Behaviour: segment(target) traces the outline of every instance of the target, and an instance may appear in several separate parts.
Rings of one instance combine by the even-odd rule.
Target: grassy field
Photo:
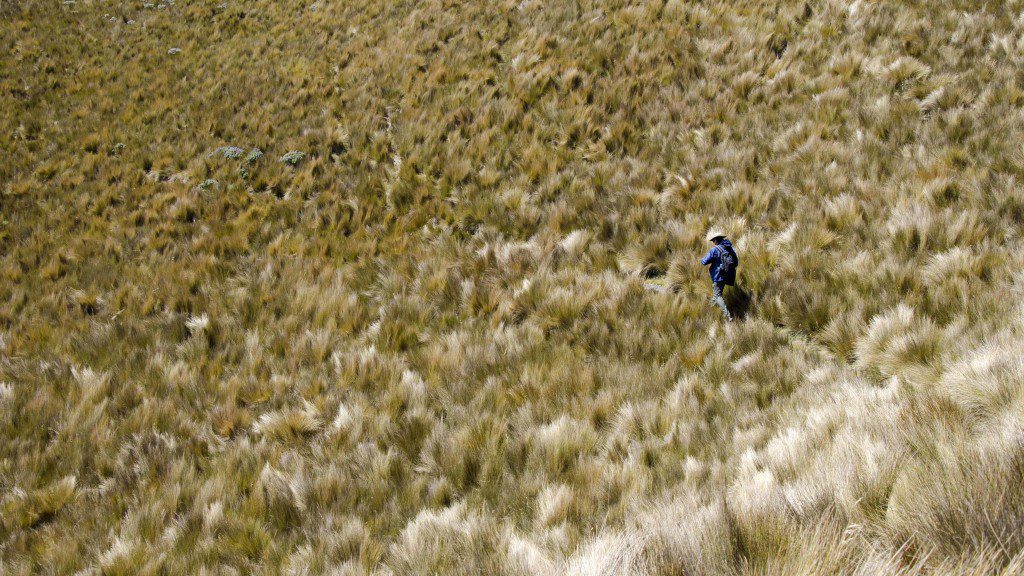
[[[0,575],[621,575],[1024,574],[1024,256],[1024,2],[522,0],[518,1],[0,0]],[[744,320],[728,325],[709,301],[704,235],[712,225],[726,229],[740,253],[739,287],[729,298]]]

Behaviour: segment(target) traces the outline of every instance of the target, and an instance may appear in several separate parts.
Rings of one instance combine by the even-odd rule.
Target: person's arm
[[[716,256],[717,256],[716,251],[712,248],[703,258],[700,263],[705,266],[713,262]]]

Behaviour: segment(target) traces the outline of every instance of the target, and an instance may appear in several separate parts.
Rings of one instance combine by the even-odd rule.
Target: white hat
[[[716,228],[712,228],[707,234],[706,239],[708,242],[712,242],[717,238],[723,238],[727,235],[721,230]]]

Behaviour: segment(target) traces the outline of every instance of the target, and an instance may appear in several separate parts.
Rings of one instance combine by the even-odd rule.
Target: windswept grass
[[[673,574],[1014,574],[1024,572],[1024,310],[1021,306],[1024,151],[1024,18],[1016,2],[654,1],[370,2],[21,1],[0,6],[0,574],[664,575]],[[699,260],[711,225],[726,229],[742,257],[738,290],[728,296],[745,321],[722,325]]]

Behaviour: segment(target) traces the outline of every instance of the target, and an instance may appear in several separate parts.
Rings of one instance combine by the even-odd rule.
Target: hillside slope
[[[0,6],[0,574],[24,574],[940,574],[1024,573],[1024,321],[1020,301],[1024,158],[1024,7],[1018,2],[661,1],[384,2],[22,0]],[[713,225],[726,228],[740,253],[740,323],[723,324],[708,300],[703,234]]]

